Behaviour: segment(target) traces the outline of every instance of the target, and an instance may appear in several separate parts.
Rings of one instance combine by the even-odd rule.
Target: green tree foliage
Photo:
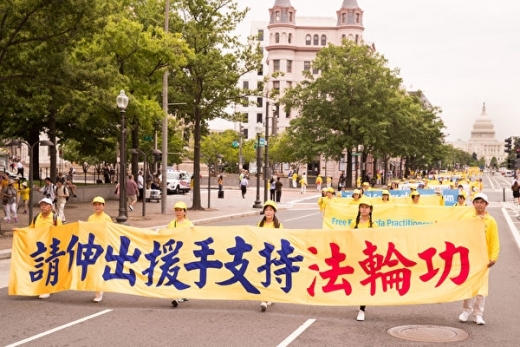
[[[232,0],[179,0],[173,6],[178,16],[173,16],[170,25],[172,31],[182,33],[182,37],[194,54],[188,57],[188,63],[181,68],[171,69],[169,97],[170,101],[186,104],[177,108],[177,116],[182,119],[186,127],[193,133],[194,141],[194,182],[193,209],[202,209],[200,195],[200,181],[201,137],[207,133],[207,122],[217,117],[226,118],[225,108],[232,102],[239,103],[241,94],[237,86],[240,76],[257,68],[261,61],[261,54],[259,48],[241,44],[236,36],[231,35],[237,25],[245,16],[248,9],[240,10],[236,2]]]

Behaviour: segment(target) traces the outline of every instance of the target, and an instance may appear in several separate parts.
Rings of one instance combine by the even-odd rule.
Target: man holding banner
[[[487,267],[490,268],[496,263],[500,249],[500,246],[498,234],[498,229],[496,221],[486,210],[489,201],[487,195],[483,193],[477,193],[473,200],[473,205],[475,209],[475,216],[482,218],[485,223],[485,232],[487,248],[489,260]],[[472,313],[474,316],[475,322],[478,326],[486,324],[482,317],[485,304],[485,298],[482,294],[477,296],[463,301],[463,307],[464,311],[459,315],[459,321],[466,322]]]

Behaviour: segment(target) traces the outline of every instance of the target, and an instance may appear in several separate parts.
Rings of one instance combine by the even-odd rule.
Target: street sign
[[[151,135],[144,135],[143,138],[143,140],[147,142],[151,142],[153,138]]]
[[[260,142],[259,140],[260,146],[264,146],[266,145],[266,141],[265,138],[260,138]]]
[[[239,142],[237,141],[233,141],[232,144],[233,149],[234,148],[238,148],[239,146]]]
[[[352,156],[361,156],[362,153],[354,152],[353,151]]]

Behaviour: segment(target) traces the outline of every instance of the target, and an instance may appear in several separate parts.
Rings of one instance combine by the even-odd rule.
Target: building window
[[[259,92],[263,92],[264,86],[264,82],[262,81],[258,81],[257,84],[257,91]]]
[[[310,65],[311,67],[310,61],[304,61],[304,71],[309,71],[310,69]]]
[[[292,82],[291,81],[287,81],[286,84],[286,88],[290,89],[291,87],[292,89]]]
[[[344,33],[342,36],[342,41],[346,39],[346,35]]]
[[[311,36],[309,33],[306,37],[306,45],[311,45]]]
[[[292,23],[293,21],[293,12],[289,12],[289,22]]]
[[[322,35],[321,38],[321,45],[324,46],[326,45],[327,40],[326,35]]]
[[[342,22],[343,24],[346,23],[346,13],[342,13]]]
[[[246,138],[247,140],[248,136],[248,129],[243,129],[243,134],[244,138]]]
[[[258,31],[257,38],[258,41],[263,41],[264,39],[264,31],[263,29],[259,29]]]
[[[356,13],[355,17],[356,15],[356,23],[359,24],[360,22],[360,14],[358,13]]]
[[[359,36],[357,33],[355,36],[355,41],[357,45],[359,42]]]
[[[280,43],[280,35],[279,33],[275,33],[275,43]]]
[[[257,118],[256,123],[263,123],[263,114],[261,113],[257,113]]]
[[[249,105],[249,98],[247,96],[243,96],[245,97],[242,97],[242,104],[244,107],[248,107]]]
[[[263,99],[262,97],[258,97],[257,100],[257,107],[261,108],[262,106],[263,108]]]
[[[349,12],[348,15],[347,24],[353,24],[355,23],[354,18],[354,14],[353,12]]]
[[[279,59],[275,59],[274,61],[273,59],[273,71],[280,71],[280,61]]]
[[[292,42],[292,35],[290,32],[288,35],[288,43],[291,44]]]
[[[276,11],[275,16],[276,21],[279,22],[280,20],[280,11]]]
[[[314,75],[316,75],[320,72],[319,71],[318,69],[313,67],[313,69],[312,70]]]
[[[263,74],[263,65],[260,65],[258,71],[257,75],[260,76],[264,75]]]
[[[249,81],[243,81],[243,85],[242,89],[247,90],[249,89]]]
[[[273,81],[273,89],[279,91],[280,89],[280,81]]]
[[[286,63],[286,72],[288,73],[292,73],[292,60],[287,60]]]
[[[318,35],[314,35],[313,40],[313,45],[318,45],[319,43],[319,37]]]

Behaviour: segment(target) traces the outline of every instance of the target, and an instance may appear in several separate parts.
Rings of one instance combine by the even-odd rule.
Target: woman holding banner
[[[191,228],[195,225],[186,217],[187,211],[187,204],[182,201],[177,201],[174,205],[175,219],[169,223],[167,228]],[[184,302],[189,300],[186,298],[178,298],[171,301],[172,307],[177,307],[179,303]]]
[[[264,216],[258,224],[257,227],[283,229],[283,225],[280,223],[275,214],[277,209],[275,202],[271,200],[267,200],[264,204],[263,209],[263,214]],[[261,312],[265,312],[268,306],[272,305],[272,303],[267,301],[262,301],[260,305]]]
[[[378,227],[377,223],[373,223],[372,214],[373,210],[373,206],[371,202],[368,198],[363,198],[359,200],[359,204],[358,213],[356,219],[351,222],[349,226],[351,229],[374,228]],[[365,321],[365,310],[367,306],[363,305],[359,307],[359,311],[356,320],[359,321]]]

